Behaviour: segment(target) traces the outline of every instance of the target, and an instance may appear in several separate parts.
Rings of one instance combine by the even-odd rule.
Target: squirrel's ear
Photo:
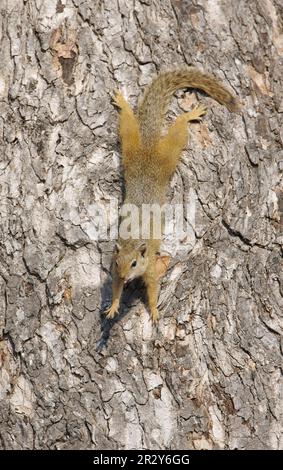
[[[117,241],[116,246],[116,250],[118,253],[121,249],[121,246]]]
[[[170,261],[170,255],[166,252],[163,251],[162,253],[158,252],[156,254],[156,267],[157,279],[159,279],[163,277],[165,275],[169,265]]]
[[[139,248],[139,250],[142,256],[144,257],[147,249],[147,247],[146,243],[143,243]]]

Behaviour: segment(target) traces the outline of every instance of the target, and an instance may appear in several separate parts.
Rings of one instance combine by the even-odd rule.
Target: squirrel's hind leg
[[[193,110],[189,112],[184,114],[186,117],[188,123],[190,121],[201,120],[204,115],[205,115],[207,110],[204,104],[198,104]]]
[[[113,103],[120,109],[119,128],[119,132],[121,143],[122,148],[123,162],[125,166],[134,154],[139,150],[141,141],[138,121],[133,111],[121,93],[122,92],[117,92],[114,99],[113,98]]]
[[[178,163],[182,151],[185,147],[188,141],[188,122],[196,120],[200,120],[205,113],[206,109],[203,105],[199,105],[189,112],[178,116],[174,123],[169,127],[167,135],[161,139],[158,145],[158,152],[160,156],[160,162],[165,172],[170,176],[173,174]]]

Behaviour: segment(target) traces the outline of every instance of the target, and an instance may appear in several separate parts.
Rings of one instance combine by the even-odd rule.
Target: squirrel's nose
[[[125,273],[120,269],[116,270],[118,271],[118,275],[120,279],[124,281],[125,279]]]

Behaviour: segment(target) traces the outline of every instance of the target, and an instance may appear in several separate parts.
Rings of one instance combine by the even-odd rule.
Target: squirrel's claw
[[[206,114],[207,110],[206,106],[202,104],[199,104],[188,114],[189,120],[198,120],[198,121],[202,120],[202,117]]]
[[[118,306],[114,304],[112,304],[110,308],[106,309],[104,313],[108,319],[110,319],[114,318],[115,315],[118,314]]]
[[[115,96],[113,98],[112,103],[116,106],[121,109],[124,105],[125,104],[125,100],[122,94],[118,89],[115,93]]]
[[[207,107],[203,104],[201,104],[196,107],[196,111],[198,112],[200,118],[206,114],[207,110]]]
[[[153,324],[156,325],[158,321],[159,317],[159,313],[157,308],[155,308],[151,310],[151,316]]]

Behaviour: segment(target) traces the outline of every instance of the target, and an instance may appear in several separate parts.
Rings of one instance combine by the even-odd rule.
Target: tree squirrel
[[[164,204],[166,188],[180,158],[181,153],[187,144],[188,136],[187,124],[191,121],[200,120],[207,110],[203,105],[199,105],[192,110],[179,116],[169,128],[165,136],[161,135],[162,126],[166,109],[169,104],[169,99],[177,89],[190,87],[202,90],[233,112],[239,112],[240,104],[236,97],[229,91],[214,77],[201,72],[193,67],[162,73],[147,86],[136,115],[119,91],[114,98],[114,103],[120,110],[119,127],[126,192],[125,203],[136,205],[141,212],[142,204]],[[157,259],[161,240],[152,238],[152,232],[149,239],[123,239],[120,235],[117,243],[112,266],[112,306],[105,312],[108,318],[113,318],[118,311],[124,284],[129,281],[141,276],[146,286],[149,306],[153,322],[157,322],[158,316],[157,305],[160,285]]]

